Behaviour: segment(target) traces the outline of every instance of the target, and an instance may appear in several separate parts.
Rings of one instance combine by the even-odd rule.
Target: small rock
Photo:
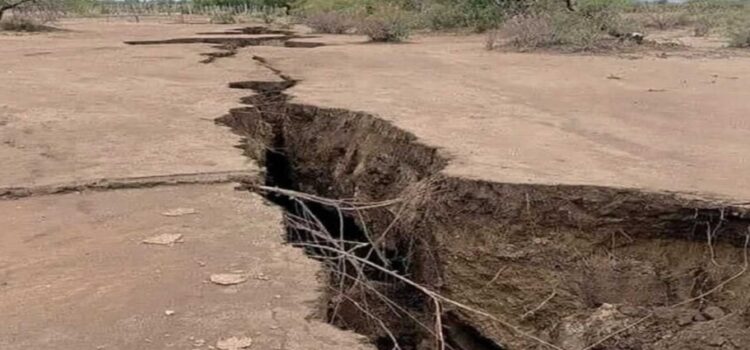
[[[240,274],[214,274],[210,276],[210,282],[220,285],[234,285],[242,283],[247,280],[247,276]]]
[[[204,345],[205,345],[206,341],[203,339],[198,339],[194,341],[193,344],[196,347],[200,347]]]
[[[693,320],[697,322],[702,322],[707,320],[705,316],[703,314],[697,313],[693,316]]]
[[[216,347],[221,350],[237,350],[249,348],[252,344],[252,339],[248,337],[236,338],[238,337],[231,337],[233,338],[224,339],[217,341]]]
[[[630,306],[626,306],[621,306],[619,309],[620,312],[625,315],[630,316],[635,316],[639,315],[639,311],[637,308]]]
[[[155,236],[146,239],[141,242],[145,244],[158,245],[166,245],[171,246],[178,242],[182,239],[183,235],[181,234],[163,234]]]
[[[260,273],[254,277],[258,280],[260,280],[267,281],[271,279],[262,273]]]
[[[703,315],[710,320],[713,320],[721,318],[725,316],[725,312],[720,308],[715,306],[708,306],[710,307],[706,307],[703,311]]]
[[[170,217],[176,217],[194,214],[198,213],[195,209],[191,208],[174,208],[161,213],[163,214],[162,215]]]
[[[175,314],[175,311],[173,310],[165,310],[165,315],[167,316],[171,316]]]
[[[687,314],[687,313],[681,315],[677,317],[677,322],[679,326],[686,326],[692,323],[694,318],[694,314]]]

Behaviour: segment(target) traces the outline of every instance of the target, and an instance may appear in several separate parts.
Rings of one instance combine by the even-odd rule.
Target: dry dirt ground
[[[37,35],[0,35],[1,49],[0,126],[0,188],[21,188],[38,195],[72,184],[90,184],[106,178],[137,184],[185,182],[184,186],[76,193],[0,201],[0,349],[207,349],[226,337],[251,337],[255,349],[365,349],[360,337],[307,317],[316,312],[320,290],[318,267],[300,251],[283,245],[279,211],[265,204],[259,196],[234,190],[233,175],[254,176],[258,167],[234,147],[240,139],[212,121],[235,105],[239,95],[226,88],[226,82],[251,73],[265,74],[248,59],[219,62],[211,66],[197,63],[204,46],[128,47],[123,40],[182,35],[221,27],[115,23],[69,23],[62,25],[71,31]],[[249,279],[240,285],[224,287],[208,282],[211,274],[237,272]],[[182,242],[173,246],[143,245],[142,240],[161,234],[182,234]],[[181,207],[197,213],[174,217],[163,215]]]
[[[201,65],[199,54],[212,50],[204,44],[125,46],[124,40],[173,39],[229,26],[77,22],[62,23],[69,31],[27,36],[0,36],[0,127],[0,187],[27,187],[110,178],[161,176],[238,172],[255,176],[258,167],[235,148],[239,138],[212,123],[249,92],[225,88],[229,81],[278,79],[250,57],[257,54],[285,74],[303,82],[288,91],[297,102],[371,112],[416,135],[424,143],[436,146],[451,159],[445,173],[459,177],[511,183],[596,185],[700,193],[739,202],[750,201],[750,121],[750,60],[744,55],[698,58],[644,56],[640,58],[486,52],[481,37],[419,37],[400,45],[372,45],[355,36],[309,38],[329,45],[312,49],[255,47],[241,48],[236,56]],[[221,337],[244,333],[257,339],[257,348],[330,348],[354,348],[358,338],[304,318],[314,308],[301,301],[315,299],[315,266],[281,244],[278,211],[263,206],[259,197],[233,191],[231,185],[195,184],[188,186],[37,197],[1,202],[0,289],[0,348],[102,348],[129,349],[189,348],[194,339],[206,339],[208,344]],[[210,273],[235,270],[270,276],[270,281],[253,279],[233,289],[203,283]],[[182,232],[185,242],[171,247],[144,246],[138,242],[152,234]],[[194,207],[199,213],[176,218],[160,214],[173,207]],[[322,342],[299,345],[302,338]]]

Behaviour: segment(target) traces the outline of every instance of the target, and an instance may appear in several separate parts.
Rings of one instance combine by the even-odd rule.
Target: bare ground
[[[41,60],[37,70],[8,57],[9,78],[26,82],[0,92],[20,102],[7,104],[0,136],[25,145],[4,150],[15,167],[5,169],[8,186],[20,187],[113,176],[144,176],[256,169],[231,148],[238,140],[223,131],[199,122],[207,111],[219,116],[247,91],[222,89],[222,82],[239,81],[261,93],[280,78],[302,80],[286,92],[294,97],[291,104],[272,95],[244,99],[251,107],[234,111],[223,121],[245,137],[244,150],[267,167],[266,149],[280,146],[291,166],[294,187],[320,195],[361,200],[379,200],[407,196],[414,185],[428,185],[429,189],[402,211],[378,210],[359,222],[379,232],[400,220],[385,243],[407,261],[409,276],[463,303],[482,308],[563,349],[581,349],[625,328],[595,349],[743,349],[748,342],[747,276],[743,273],[743,242],[747,231],[748,209],[736,204],[750,199],[744,152],[749,148],[750,125],[742,121],[747,113],[747,59],[742,55],[714,58],[646,57],[636,60],[613,57],[485,53],[478,37],[420,37],[404,45],[372,45],[357,37],[330,37],[310,39],[329,45],[305,51],[277,47],[250,47],[206,65],[197,65],[204,45],[179,45],[124,47],[110,40],[155,40],[191,36],[204,26],[69,23],[77,31],[24,38],[3,38],[9,53]],[[483,339],[512,348],[530,348],[540,344],[504,325],[456,308],[447,308],[443,319],[450,346],[459,349],[492,349]],[[336,322],[370,335],[380,333],[359,316],[348,306]],[[98,39],[123,51],[104,59],[78,54]],[[84,95],[110,90],[103,115],[91,110]],[[31,52],[28,39],[53,49],[60,42],[69,59],[54,62],[54,53]],[[35,313],[16,323],[43,324],[41,334],[68,322],[47,323]],[[139,78],[132,81],[127,71],[110,86],[111,65],[130,68]],[[19,245],[19,261],[32,261],[35,253],[29,245]],[[11,309],[28,294],[24,293],[5,299]],[[125,293],[105,301],[115,305],[130,297]],[[50,125],[75,127],[66,133],[54,132]],[[32,108],[41,108],[40,118],[24,117]],[[44,156],[47,149],[61,149],[59,158]],[[46,95],[47,89],[69,95],[64,99]],[[418,304],[415,314],[429,314],[430,309]],[[160,297],[149,294],[147,300],[161,306]],[[707,230],[716,239],[711,245],[704,240]],[[107,132],[114,132],[110,143],[100,141]],[[223,300],[202,301],[196,309]],[[212,215],[210,227],[223,221]],[[142,221],[158,228],[158,219]],[[138,209],[123,199],[126,210]],[[81,84],[55,84],[62,79]],[[131,121],[144,128],[130,129]]]
[[[318,310],[321,285],[318,265],[283,243],[279,211],[264,204],[261,197],[236,191],[231,183],[258,176],[258,166],[234,147],[239,139],[212,121],[236,104],[239,94],[226,90],[226,81],[253,72],[265,74],[248,61],[226,61],[211,65],[197,63],[204,46],[136,47],[124,45],[123,40],[153,39],[226,29],[218,26],[75,22],[63,24],[68,31],[36,35],[1,35],[2,85],[0,92],[0,198],[0,207],[0,349],[207,349],[226,337],[251,337],[255,349],[340,349],[367,348],[358,336],[308,318]],[[244,284],[224,287],[207,282],[213,273],[239,272],[249,278]],[[142,240],[161,234],[181,234],[183,242],[170,246],[143,245]],[[165,211],[188,207],[197,213],[178,217],[164,216]]]

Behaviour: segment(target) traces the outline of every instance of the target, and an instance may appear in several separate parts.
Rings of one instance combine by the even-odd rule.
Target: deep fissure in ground
[[[285,91],[298,83],[274,68],[281,80],[232,83],[230,87],[251,89],[256,93],[241,100],[248,106],[234,109],[219,121],[245,137],[245,153],[267,167],[267,184],[331,198],[351,198],[366,203],[402,198],[398,205],[370,210],[345,219],[347,239],[361,240],[364,228],[387,254],[399,273],[454,300],[497,316],[517,327],[510,327],[462,308],[444,305],[440,313],[448,349],[521,349],[546,347],[517,331],[522,329],[563,349],[583,349],[616,332],[592,349],[741,349],[750,343],[750,295],[750,277],[741,274],[726,285],[722,284],[743,269],[744,243],[750,222],[747,209],[712,200],[690,198],[676,194],[591,186],[496,183],[445,176],[441,171],[449,161],[435,149],[419,143],[413,135],[367,113],[293,103]],[[370,336],[380,348],[392,348],[383,325],[392,331],[403,349],[429,349],[435,347],[435,308],[427,298],[386,276],[371,276],[370,291],[352,283],[343,291],[332,277],[330,288],[339,290],[328,294],[329,322]],[[330,231],[338,231],[338,215],[329,208],[314,208]],[[297,209],[285,197],[270,197],[293,215]],[[306,240],[297,232],[289,232],[291,242]],[[388,296],[399,308],[395,308],[374,295]],[[369,315],[356,308],[356,304],[367,304]],[[688,303],[683,302],[711,291],[703,297]],[[264,59],[255,59],[268,67]]]

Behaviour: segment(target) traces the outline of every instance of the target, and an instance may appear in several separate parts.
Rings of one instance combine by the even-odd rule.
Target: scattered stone
[[[258,273],[255,278],[258,280],[261,280],[266,281],[270,280],[270,278],[262,273]]]
[[[178,217],[188,215],[195,214],[198,212],[194,209],[192,208],[174,208],[161,213],[163,214],[162,215],[170,217]]]
[[[210,282],[220,285],[234,285],[242,283],[247,280],[247,276],[240,274],[234,274],[229,273],[225,274],[214,274],[210,276]]]
[[[165,310],[165,315],[167,316],[171,316],[175,314],[176,312],[173,310]]]
[[[198,347],[202,347],[207,342],[203,339],[198,339],[193,342],[193,346]]]
[[[703,315],[710,320],[713,320],[721,318],[725,316],[725,312],[720,308],[715,306],[708,306],[710,307],[706,307],[703,311]]]
[[[163,234],[155,236],[146,239],[141,242],[145,244],[158,245],[164,245],[171,246],[176,243],[180,242],[183,236],[182,234]]]
[[[697,313],[693,316],[693,320],[697,322],[703,322],[707,320],[705,316],[704,315],[700,313]]]
[[[237,350],[249,348],[252,344],[252,339],[248,337],[236,338],[238,337],[231,337],[233,338],[224,339],[217,341],[216,347],[221,350]]]

